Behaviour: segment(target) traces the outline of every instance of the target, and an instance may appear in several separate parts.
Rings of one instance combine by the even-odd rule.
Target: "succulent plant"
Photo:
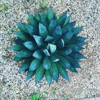
[[[17,53],[14,58],[13,60],[18,61],[24,60],[23,61],[21,68],[20,66],[19,72],[26,71],[27,71],[27,75],[26,79],[28,80],[29,79],[33,76],[35,75],[36,82],[38,82],[42,80],[45,75],[46,81],[47,79],[48,84],[51,84],[52,80],[52,77],[57,83],[59,79],[59,74],[64,78],[67,80],[69,80],[68,71],[75,72],[77,73],[77,68],[80,68],[79,62],[80,60],[81,59],[85,57],[80,53],[80,50],[84,49],[81,47],[87,43],[84,42],[85,38],[83,37],[78,36],[78,34],[82,29],[82,27],[74,27],[76,22],[70,22],[70,17],[72,16],[67,16],[65,11],[58,19],[52,9],[53,8],[50,8],[47,13],[43,11],[39,15],[36,11],[34,14],[35,15],[29,14],[28,15],[28,23],[22,23],[18,22],[17,25],[20,30],[20,31],[13,32],[17,35],[17,38],[12,41],[16,44],[15,45],[10,47],[11,50],[13,50],[17,51]]]

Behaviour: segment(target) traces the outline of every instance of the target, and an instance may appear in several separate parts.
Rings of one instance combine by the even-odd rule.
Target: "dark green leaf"
[[[38,46],[41,47],[43,44],[43,38],[39,36],[35,35],[33,35],[34,38]]]
[[[22,44],[24,41],[18,38],[12,41],[16,44]]]
[[[19,57],[23,58],[32,56],[32,54],[33,52],[29,50],[25,49],[24,49],[20,51],[15,55],[18,57]]]
[[[56,45],[52,44],[49,44],[50,52],[53,53],[56,51]]]
[[[35,11],[34,15],[38,22],[42,21],[41,20],[40,15],[36,12]]]
[[[24,59],[25,58],[18,57],[16,56],[12,59],[15,61],[20,61]]]
[[[17,25],[19,29],[23,32],[28,33],[28,30],[26,28],[24,23],[17,22]]]
[[[58,71],[60,75],[64,78],[69,81],[69,79],[67,71],[65,68],[58,64],[57,65]]]
[[[62,49],[63,48],[65,44],[63,39],[60,39],[57,43],[57,47],[60,49]]]
[[[34,76],[35,75],[35,71],[28,71],[27,75],[26,80],[28,80]]]
[[[71,15],[70,14],[67,18],[66,16],[66,19],[64,23],[64,26],[68,24],[70,20]]]
[[[25,47],[29,49],[30,50],[36,50],[38,48],[35,42],[33,41],[28,41],[23,43]]]
[[[31,64],[32,59],[29,59],[25,60],[19,70],[19,72],[20,72],[27,70],[30,66],[30,62]]]
[[[61,35],[62,35],[62,31],[61,26],[57,26],[53,32],[52,35],[54,38],[54,40],[55,42],[60,39]]]
[[[36,28],[38,29],[38,22],[35,17],[34,18],[32,14],[28,14],[28,18],[31,25],[32,25]]]
[[[51,67],[51,63],[50,59],[46,56],[45,55],[43,62],[43,67],[47,70]]]
[[[48,27],[49,23],[46,13],[43,11],[42,10],[41,17],[41,23],[46,27]]]
[[[11,46],[9,49],[17,51],[24,49],[25,49],[25,46],[22,44],[16,44],[18,45]]]
[[[67,55],[69,55],[72,51],[72,49],[62,49],[64,50],[59,50],[58,53],[64,56]]]
[[[37,82],[38,82],[42,80],[44,73],[44,68],[42,64],[41,66],[37,68],[36,73],[36,77],[35,75],[36,81]]]
[[[48,32],[46,28],[43,24],[39,23],[39,32],[40,36],[43,36],[41,37],[46,38],[48,34]]]
[[[46,49],[43,50],[43,51],[46,56],[50,56],[50,54],[48,50]]]
[[[73,58],[80,59],[86,58],[84,56],[84,55],[78,52],[74,52],[70,54]]]
[[[24,41],[28,41],[29,39],[27,35],[22,32],[14,32],[17,36],[18,37],[22,40]]]
[[[45,70],[45,76],[48,83],[50,85],[52,81],[52,77],[49,71],[50,70]]]
[[[52,37],[48,35],[47,36],[45,40],[47,42],[52,42],[53,41],[53,37]]]
[[[64,12],[57,21],[59,25],[63,26],[64,23],[66,19],[66,14],[68,13]]]
[[[50,57],[50,60],[53,62],[58,62],[59,60],[59,58],[55,55],[53,53]]]
[[[53,9],[50,7],[48,11],[48,15],[47,13],[49,21],[50,23],[51,21],[54,17]]]
[[[75,25],[75,21],[73,22],[66,24],[68,25],[63,26],[62,31],[62,33],[65,33],[71,30],[72,30],[72,29]]]
[[[63,39],[65,43],[69,41],[72,37],[73,36],[73,32],[71,31],[68,32],[63,34],[62,39]]]
[[[58,74],[58,70],[56,64],[54,63],[53,62],[50,69],[50,73],[56,82],[58,82],[58,78],[59,78]]]
[[[30,66],[29,71],[32,71],[36,69],[40,66],[41,62],[42,61],[38,59],[34,59],[31,63]]]
[[[43,55],[43,54],[42,50],[37,50],[33,53],[33,57],[37,58],[38,59],[42,59]]]
[[[73,34],[76,35],[81,31],[82,31],[83,27],[77,27],[73,29]]]
[[[25,25],[27,29],[29,34],[32,36],[35,34],[38,34],[38,31],[36,30],[37,29],[32,26],[33,25],[28,24],[25,24]]]
[[[69,67],[70,69],[71,65],[69,61],[64,57],[60,56],[59,58],[60,58],[59,64],[68,69]]]
[[[73,58],[70,56],[66,56],[66,57],[72,65],[72,67],[79,68],[80,68],[80,66],[77,60]]]
[[[51,35],[54,30],[55,29],[57,25],[57,21],[53,19],[50,23],[49,26],[48,31],[49,29],[49,34]]]
[[[83,49],[82,47],[75,44],[68,44],[68,46],[67,44],[65,48],[71,48],[73,52],[79,51]]]

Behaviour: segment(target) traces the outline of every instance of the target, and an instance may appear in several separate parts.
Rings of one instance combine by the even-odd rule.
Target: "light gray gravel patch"
[[[11,38],[15,38],[15,35],[9,31],[12,27],[13,29],[17,28],[16,23],[17,22],[26,22],[27,18],[27,14],[29,13],[33,14],[35,10],[36,11],[40,11],[39,6],[39,0],[32,1],[28,2],[25,0],[1,0],[0,3],[1,5],[3,1],[4,2],[7,3],[9,9],[3,12],[4,13],[0,12],[0,100],[5,100],[3,99],[10,100],[31,100],[31,95],[39,91],[43,97],[48,97],[46,98],[51,99],[63,100],[62,97],[63,94],[67,96],[69,100],[82,100],[83,98],[96,97],[100,96],[100,0],[45,0],[48,5],[48,7],[51,5],[56,13],[58,14],[64,12],[64,11],[68,11],[68,15],[72,13],[72,17],[71,21],[77,21],[76,27],[77,26],[84,26],[83,30],[80,35],[86,37],[86,40],[87,44],[81,52],[86,56],[86,59],[85,59],[80,62],[81,68],[82,69],[78,69],[78,74],[73,73],[69,72],[70,79],[70,83],[66,81],[60,77],[59,83],[52,82],[51,86],[49,88],[49,86],[45,80],[45,79],[39,83],[35,84],[35,78],[29,79],[31,80],[26,81],[26,74],[25,72],[21,73],[18,73],[18,70],[21,64],[21,62],[16,62],[12,61],[14,54],[16,53],[8,49],[11,44],[12,44],[11,39]],[[53,92],[55,88],[59,88],[56,92],[56,96],[55,97]],[[50,95],[46,96],[44,93],[44,91],[48,91]]]

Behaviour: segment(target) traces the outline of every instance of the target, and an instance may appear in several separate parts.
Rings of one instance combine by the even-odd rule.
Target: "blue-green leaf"
[[[76,35],[81,31],[82,31],[83,27],[75,27],[73,30],[73,34]]]
[[[54,38],[51,36],[47,35],[46,39],[44,40],[47,42],[52,42]]]
[[[45,55],[43,62],[43,67],[47,70],[51,67],[51,63],[50,59],[46,56]]]
[[[37,58],[38,59],[42,59],[43,55],[43,54],[42,50],[37,50],[33,53],[33,57]]]
[[[46,38],[48,34],[48,32],[46,28],[43,24],[39,23],[39,32],[40,36],[43,36],[41,37]]]
[[[16,44],[18,45],[11,46],[9,49],[17,51],[24,49],[25,49],[25,46],[22,44]]]
[[[35,75],[35,71],[28,71],[27,75],[26,80],[28,80],[34,76]]]
[[[16,39],[12,41],[16,44],[22,44],[24,41],[19,38]]]
[[[29,71],[32,71],[36,69],[40,66],[41,62],[42,61],[38,59],[34,59],[31,63],[30,66]]]
[[[64,48],[65,44],[63,39],[60,39],[57,43],[57,47],[60,49]]]
[[[38,29],[38,22],[35,17],[34,18],[32,14],[28,14],[28,18],[31,25],[32,25],[36,28]]]
[[[35,11],[34,15],[38,22],[42,21],[41,20],[40,15],[36,12]]]
[[[40,47],[43,45],[43,38],[41,36],[33,35],[33,36],[35,40],[37,45]]]
[[[65,22],[64,21],[64,26],[68,24],[70,20],[71,15],[69,15],[68,17],[67,15]]]
[[[59,76],[58,75],[58,71],[57,67],[55,63],[52,63],[50,70],[50,73],[56,82],[58,82]]]
[[[35,34],[38,34],[38,31],[36,30],[37,29],[32,26],[33,25],[28,24],[25,24],[25,25],[27,29],[29,34],[32,36]]]
[[[52,81],[52,77],[49,71],[50,70],[45,70],[45,76],[48,83],[50,85]]]
[[[33,52],[27,49],[24,49],[20,51],[15,55],[18,57],[19,57],[23,58],[32,56],[32,54]]]
[[[54,54],[53,53],[50,57],[50,60],[53,62],[58,62],[60,59]]]
[[[34,41],[28,41],[23,43],[25,47],[29,49],[30,50],[36,50],[38,47]]]
[[[48,15],[47,13],[49,21],[50,23],[51,21],[54,17],[53,9],[50,7],[48,11]]]
[[[72,37],[73,36],[73,32],[71,31],[68,32],[63,34],[62,39],[63,39],[65,43],[69,41]]]
[[[26,28],[24,23],[17,22],[17,25],[19,29],[23,32],[28,33],[28,30]]]
[[[50,54],[48,50],[46,49],[43,50],[43,51],[46,56],[50,56]]]
[[[55,52],[57,48],[56,49],[56,45],[52,44],[49,44],[50,52],[53,53]]]
[[[66,24],[68,25],[63,26],[62,31],[62,33],[65,33],[71,30],[72,30],[72,29],[75,25],[75,21],[73,22]]]
[[[66,69],[60,65],[58,63],[57,65],[58,71],[60,75],[64,78],[69,81],[68,73]]]
[[[44,68],[42,64],[41,66],[37,68],[36,73],[36,77],[35,75],[36,81],[37,82],[38,82],[42,80],[44,73]]]

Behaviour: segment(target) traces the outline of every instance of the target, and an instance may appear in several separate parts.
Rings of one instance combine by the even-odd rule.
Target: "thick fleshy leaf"
[[[48,11],[48,15],[47,13],[49,21],[50,23],[51,21],[54,17],[53,9],[50,7]]]
[[[52,81],[52,77],[49,71],[50,70],[45,70],[45,76],[48,83],[50,85]]]
[[[65,48],[71,48],[73,52],[76,52],[82,50],[82,47],[75,44],[67,44]]]
[[[68,70],[72,72],[78,73],[77,72],[76,68],[72,67],[71,66]]]
[[[68,49],[70,48],[67,49],[59,50],[58,53],[64,56],[67,55],[69,55],[72,51],[72,49]]]
[[[31,63],[30,66],[29,71],[32,71],[36,69],[40,66],[41,62],[42,61],[38,59],[34,59]]]
[[[27,35],[22,32],[14,32],[17,36],[18,37],[22,40],[24,41],[28,41],[30,39],[27,37],[31,37]]]
[[[39,23],[39,32],[40,36],[43,36],[41,37],[46,38],[48,34],[48,32],[46,28],[43,24]]]
[[[69,15],[68,17],[67,15],[65,22],[64,21],[64,26],[68,24],[70,20],[71,15]]]
[[[60,39],[57,43],[57,47],[60,49],[64,48],[64,46],[65,44],[63,39]]]
[[[58,63],[57,65],[58,71],[60,75],[64,78],[69,81],[68,73],[66,69],[60,65]]]
[[[58,75],[58,71],[57,67],[55,63],[52,63],[50,70],[50,73],[56,82],[58,82],[59,76]]]
[[[42,21],[41,20],[40,15],[36,12],[35,11],[34,15],[38,22]]]
[[[43,50],[43,51],[46,56],[50,56],[50,54],[48,50],[46,49]]]
[[[34,18],[32,14],[28,14],[28,18],[31,25],[32,25],[36,28],[38,29],[38,22],[35,17]]]
[[[45,12],[43,10],[40,16],[41,18],[41,23],[47,28],[49,24],[48,18]]]
[[[73,36],[73,32],[71,31],[68,32],[63,34],[62,39],[63,39],[65,43],[69,41],[72,37]]]
[[[23,58],[15,56],[13,59],[15,61],[20,61],[26,59],[24,58]]]
[[[56,49],[56,45],[52,44],[49,44],[50,52],[53,53],[55,52],[57,48]]]
[[[22,44],[24,41],[18,38],[12,41],[16,44]]]
[[[61,26],[57,26],[53,32],[52,35],[54,38],[54,40],[55,42],[60,39],[61,35],[62,35],[62,31]]]
[[[50,59],[46,56],[45,55],[43,62],[43,67],[47,70],[51,67],[51,63]]]
[[[81,42],[79,43],[76,44],[80,46],[86,45],[86,42]]]
[[[26,28],[24,23],[17,22],[17,25],[19,29],[23,32],[28,33],[28,32],[27,28]]]
[[[44,73],[44,68],[42,64],[41,66],[37,68],[36,73],[36,77],[35,75],[36,81],[37,82],[38,82],[42,80]]]
[[[72,29],[75,25],[75,21],[73,22],[66,24],[68,25],[63,26],[62,31],[62,33],[65,33],[71,30],[72,30]]]
[[[43,45],[43,38],[41,36],[33,35],[33,36],[35,40],[37,45],[40,47]]]
[[[76,35],[81,31],[82,31],[83,27],[77,27],[73,29],[73,34]]]
[[[28,71],[27,74],[26,80],[28,80],[34,76],[35,75],[35,71]]]
[[[47,35],[46,39],[44,40],[47,42],[52,42],[54,38],[51,36]]]
[[[49,34],[51,35],[54,30],[55,29],[57,25],[57,21],[53,19],[50,23],[49,26],[48,31],[49,29]]]
[[[56,55],[52,54],[50,57],[50,60],[53,62],[58,62],[60,60]]]
[[[30,62],[31,64],[32,59],[26,59],[23,63],[19,70],[19,72],[20,72],[27,70],[30,66]]]
[[[57,21],[59,25],[63,26],[64,22],[65,22],[67,13],[65,12],[64,12]]]
[[[81,59],[85,58],[84,55],[78,52],[74,52],[70,54],[71,57],[72,55],[72,57],[77,59]]]
[[[71,67],[71,65],[69,61],[64,57],[60,56],[59,58],[60,58],[59,64],[65,68],[67,68],[67,69]]]
[[[25,47],[29,49],[30,50],[36,50],[38,47],[34,41],[28,41],[23,43]]]
[[[85,37],[75,36],[71,39],[74,41],[83,42],[86,38]]]
[[[12,46],[8,49],[18,51],[26,48],[25,47],[23,44],[18,44],[13,46]]]
[[[42,50],[37,50],[33,53],[33,57],[37,58],[38,59],[42,59],[43,55],[43,54]]]
[[[33,52],[27,49],[24,49],[20,51],[15,55],[18,57],[19,57],[23,58],[32,56],[32,54]]]
[[[36,30],[37,29],[32,26],[33,25],[28,24],[25,24],[25,25],[27,29],[29,34],[32,36],[35,34],[38,34],[38,31]]]
[[[73,58],[70,56],[65,56],[71,64],[73,66],[71,67],[80,68],[80,66],[77,60]]]

